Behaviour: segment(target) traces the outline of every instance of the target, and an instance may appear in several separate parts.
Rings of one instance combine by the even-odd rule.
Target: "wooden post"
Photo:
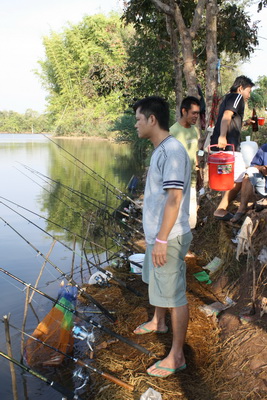
[[[48,254],[47,252],[46,258],[43,264],[42,265],[40,272],[35,283],[34,287],[37,288],[38,284],[44,269],[47,263],[47,259],[48,259],[51,253],[53,248],[57,241],[55,240],[54,240],[50,248]],[[29,299],[29,305],[32,301],[33,295],[34,295],[34,291],[32,291],[32,293]]]
[[[75,255],[76,239],[76,235],[74,236],[73,247],[72,261],[71,268],[71,278],[73,278],[74,270]]]
[[[26,290],[26,294],[24,310],[23,320],[22,327],[22,331],[25,331],[25,328],[27,316],[29,303],[29,299],[30,289],[29,285],[27,285]],[[21,362],[23,361],[24,345],[24,336],[22,332],[21,339]]]
[[[8,316],[6,315],[3,316],[5,327],[6,342],[7,350],[9,357],[12,357],[11,338],[10,336],[9,325],[10,313]],[[11,373],[12,385],[13,398],[14,400],[18,400],[18,395],[16,379],[14,364],[11,361],[10,364],[10,369]]]

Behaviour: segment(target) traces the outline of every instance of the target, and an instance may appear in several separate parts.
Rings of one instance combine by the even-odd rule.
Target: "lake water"
[[[100,210],[102,203],[108,203],[110,207],[117,208],[121,201],[115,188],[125,191],[130,178],[137,171],[129,146],[105,141],[73,139],[53,139],[68,152],[62,150],[43,135],[19,134],[0,134],[0,163],[1,167],[0,182],[0,266],[24,281],[33,285],[45,260],[38,253],[47,254],[53,241],[49,234],[59,238],[72,248],[73,244],[73,232],[80,232],[82,225],[81,215],[85,213],[89,216]],[[0,272],[0,317],[10,313],[10,322],[21,329],[22,324],[25,298],[25,287],[20,283]],[[40,398],[47,400],[60,399],[61,395],[28,373],[23,373],[19,367],[15,367],[18,387],[18,399],[28,400]],[[38,286],[40,290],[53,297],[57,297],[59,274],[51,265],[47,264]],[[73,253],[57,242],[54,247],[49,259],[63,271],[69,273],[71,269]],[[8,361],[0,357],[0,400],[13,400],[12,388]],[[41,320],[51,307],[50,301],[36,293],[33,298],[33,308]],[[10,327],[13,355],[15,359],[20,360],[20,333]],[[32,333],[37,324],[37,319],[29,308],[26,327],[27,333]],[[0,349],[7,354],[4,325],[1,321]],[[72,194],[72,190],[76,190],[90,197],[84,198]],[[99,175],[113,184],[108,191],[104,182]],[[78,162],[66,152],[71,153],[84,164]],[[76,258],[74,262],[75,267],[81,260]],[[79,275],[76,271],[75,280],[79,281]],[[77,249],[81,246],[77,238]],[[85,272],[84,280],[89,279]],[[63,189],[62,183],[69,188]],[[68,232],[61,227],[68,227]]]

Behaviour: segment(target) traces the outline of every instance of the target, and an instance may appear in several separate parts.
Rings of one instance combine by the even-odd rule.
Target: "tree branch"
[[[190,35],[192,39],[195,38],[196,33],[199,28],[202,18],[206,5],[207,1],[210,1],[208,0],[199,0],[196,7],[193,19],[192,24],[189,31],[190,31]]]
[[[168,15],[173,16],[174,11],[171,7],[160,0],[151,0],[152,2],[159,10],[160,11]]]

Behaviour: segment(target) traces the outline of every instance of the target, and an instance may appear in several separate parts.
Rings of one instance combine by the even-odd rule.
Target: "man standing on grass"
[[[138,101],[133,107],[136,114],[136,126],[139,137],[149,139],[154,147],[147,178],[144,197],[143,218],[143,224],[147,246],[142,273],[142,279],[148,286],[150,304],[156,307],[151,321],[146,322],[136,328],[133,333],[140,335],[151,333],[167,333],[168,329],[165,320],[166,311],[170,308],[173,337],[171,350],[166,358],[157,362],[147,370],[149,375],[163,378],[186,368],[185,359],[183,349],[189,317],[189,313],[186,295],[186,265],[184,259],[192,239],[189,223],[190,184],[191,174],[191,164],[186,151],[182,144],[169,134],[169,107],[167,102],[160,97],[152,96]]]
[[[233,218],[233,214],[229,213],[227,209],[230,203],[235,199],[241,188],[244,175],[246,170],[244,161],[240,151],[241,131],[243,123],[245,104],[248,100],[250,96],[251,90],[254,84],[248,77],[242,75],[236,78],[228,94],[225,97],[220,106],[218,118],[211,138],[211,145],[217,145],[218,149],[225,149],[228,144],[234,145],[235,154],[234,173],[234,187],[230,190],[226,190],[221,201],[214,213],[215,219],[219,220],[228,221]],[[250,119],[245,121],[244,125],[248,125],[254,122]]]
[[[180,117],[176,123],[170,127],[170,133],[183,144],[189,155],[192,165],[195,166],[196,162],[196,156],[198,148],[199,131],[196,125],[200,112],[200,101],[196,97],[192,96],[188,96],[183,99],[180,108]]]

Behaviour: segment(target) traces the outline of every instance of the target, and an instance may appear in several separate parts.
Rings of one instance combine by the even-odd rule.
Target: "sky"
[[[78,23],[86,15],[101,13],[107,14],[111,11],[121,11],[123,0],[19,0],[1,0],[0,9],[0,110],[12,110],[23,114],[28,109],[32,109],[41,113],[45,111],[47,93],[42,87],[39,79],[33,71],[39,68],[38,61],[45,58],[44,49],[42,42],[43,37],[53,31],[59,32],[69,23]],[[242,68],[242,72],[255,81],[259,75],[267,75],[267,8],[258,14],[255,6],[248,10],[253,16],[253,20],[261,20],[259,34],[259,45],[251,59],[251,63],[246,63]]]

